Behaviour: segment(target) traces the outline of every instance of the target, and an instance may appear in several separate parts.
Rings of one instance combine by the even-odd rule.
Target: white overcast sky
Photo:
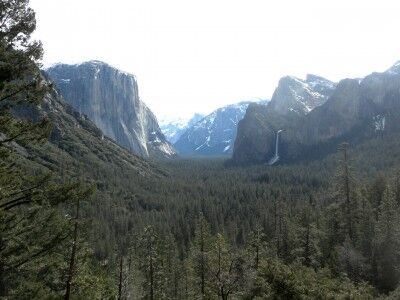
[[[400,0],[357,1],[353,0],[246,0],[241,1],[225,0],[31,0],[31,5],[37,13],[37,31],[34,37],[42,40],[45,49],[44,64],[48,65],[56,62],[75,63],[94,59],[104,61],[120,69],[135,74],[138,80],[140,96],[156,114],[159,118],[185,116],[198,112],[208,112],[223,105],[256,98],[270,98],[280,78],[286,75],[292,75],[304,78],[307,73],[317,74],[332,80],[339,80],[346,77],[362,77],[374,71],[383,71],[400,59]]]

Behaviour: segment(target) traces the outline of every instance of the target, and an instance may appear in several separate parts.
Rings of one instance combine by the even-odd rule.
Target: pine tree
[[[247,267],[243,257],[232,251],[222,235],[218,234],[214,243],[214,246],[211,255],[211,272],[213,276],[213,285],[216,292],[217,296],[224,300],[227,300],[229,296],[236,292],[245,285]]]
[[[355,187],[355,180],[350,165],[348,154],[348,144],[344,143],[340,145],[339,149],[342,153],[343,157],[340,162],[336,178],[336,187],[338,200],[342,207],[344,226],[345,231],[343,237],[343,238],[348,235],[353,242],[356,238],[357,212],[357,199]]]
[[[144,295],[144,299],[152,300],[165,298],[163,287],[163,279],[164,275],[165,275],[163,271],[162,260],[160,256],[160,242],[159,237],[155,230],[152,226],[147,226],[144,230],[143,234],[139,242],[140,246],[139,252],[140,262],[140,269],[144,275],[143,287]]]
[[[301,210],[298,225],[296,228],[295,233],[296,238],[295,244],[295,248],[292,253],[294,257],[306,266],[311,267],[317,268],[320,264],[321,254],[320,246],[319,245],[321,236],[321,232],[318,230],[314,221],[314,216],[315,214],[310,204],[306,204],[304,208]]]
[[[291,225],[288,216],[288,212],[286,204],[281,200],[275,204],[274,224],[275,230],[275,243],[276,253],[278,257],[284,260],[288,260],[290,257],[292,237]]]
[[[373,208],[369,201],[367,197],[363,196],[361,200],[361,212],[360,227],[360,231],[359,248],[361,253],[366,259],[369,265],[368,268],[372,268],[373,264],[374,256],[373,249],[374,245],[375,233],[376,220]]]
[[[0,297],[6,295],[19,281],[12,276],[32,262],[46,256],[65,239],[63,219],[62,221],[50,206],[58,201],[51,195],[56,190],[48,185],[49,175],[31,176],[19,165],[20,158],[17,150],[17,144],[23,145],[44,140],[50,132],[50,126],[48,120],[42,120],[36,123],[15,117],[20,107],[40,103],[48,89],[41,77],[38,63],[42,55],[42,48],[40,42],[31,41],[30,37],[35,28],[35,14],[28,6],[28,0],[0,0],[0,7],[0,139]],[[54,224],[53,234],[47,234],[46,226]],[[42,237],[38,235],[41,231]]]
[[[382,174],[379,174],[371,185],[369,189],[369,193],[368,194],[369,198],[369,202],[371,203],[373,208],[375,212],[375,218],[377,219],[380,212],[379,212],[384,196],[387,186],[386,180]]]
[[[194,279],[193,277],[194,293],[201,299],[207,299],[209,296],[210,291],[209,291],[211,282],[210,275],[210,255],[212,240],[208,223],[202,213],[196,223],[195,233],[194,240],[192,247],[190,251],[190,260],[193,271]]]
[[[400,172],[399,170],[396,174],[394,181],[394,192],[395,200],[398,206],[400,206]]]
[[[181,263],[178,257],[178,253],[176,243],[174,238],[170,233],[162,238],[160,245],[160,256],[162,261],[163,271],[164,276],[163,277],[162,288],[167,299],[176,299],[180,298],[183,293],[181,285],[182,283],[181,279],[182,275],[181,272],[182,270]]]
[[[255,230],[251,233],[248,242],[247,250],[248,254],[251,258],[252,263],[251,264],[254,269],[257,270],[259,266],[260,262],[261,259],[265,258],[267,249],[266,237],[261,227],[262,226],[257,225]]]
[[[27,120],[17,119],[13,116],[12,108],[14,112],[22,105],[37,104],[41,102],[48,88],[40,73],[39,64],[43,52],[41,43],[37,41],[31,41],[31,35],[36,26],[35,14],[33,10],[28,7],[29,0],[0,0],[0,59],[1,63],[0,70],[0,131],[7,136],[0,141],[0,146],[9,147],[11,142],[16,141],[20,143],[27,143],[28,141],[41,140],[49,134],[50,126],[49,121],[44,119],[36,123]]]
[[[379,287],[384,291],[391,291],[396,287],[400,279],[400,274],[399,270],[400,264],[400,221],[399,208],[396,204],[393,191],[391,189],[387,189],[382,203],[380,207],[380,212],[377,225],[377,230],[375,244],[376,244],[375,248],[377,263],[377,270],[378,274],[374,274],[378,280]]]

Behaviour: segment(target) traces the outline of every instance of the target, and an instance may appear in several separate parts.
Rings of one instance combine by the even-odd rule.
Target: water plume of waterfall
[[[268,163],[270,165],[272,165],[279,161],[279,135],[281,131],[282,133],[282,130],[278,130],[276,134],[276,139],[275,150],[275,154],[270,160]]]

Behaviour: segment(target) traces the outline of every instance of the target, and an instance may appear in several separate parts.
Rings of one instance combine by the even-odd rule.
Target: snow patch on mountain
[[[305,80],[292,76],[288,76],[284,77],[279,81],[279,85],[275,91],[270,104],[272,110],[280,114],[286,114],[289,112],[293,112],[301,115],[303,114],[307,114],[315,108],[325,103],[336,87],[336,83],[330,81],[324,78],[312,74],[308,74]]]
[[[234,104],[223,107],[216,110],[199,121],[188,129],[179,139],[174,145],[180,154],[185,155],[207,155],[211,156],[216,155],[226,155],[232,153],[233,145],[236,135],[238,123],[245,115],[247,107],[251,102],[247,101]],[[258,103],[266,104],[266,100],[263,100]]]
[[[385,126],[386,120],[385,116],[380,115],[376,115],[378,116],[373,117],[374,127],[375,125],[375,131],[383,131],[385,130]]]
[[[393,75],[400,75],[400,61],[397,61],[394,65],[387,70],[386,73]]]
[[[191,126],[200,120],[205,116],[196,112],[192,117],[182,118],[184,117],[172,119],[165,117],[160,120],[159,122],[161,130],[165,136],[167,140],[171,143],[175,143],[186,130]]]

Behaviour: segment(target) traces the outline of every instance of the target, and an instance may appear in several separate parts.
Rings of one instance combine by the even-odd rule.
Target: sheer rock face
[[[81,176],[84,174],[90,174],[89,177],[106,170],[111,172],[123,169],[127,172],[132,172],[133,176],[154,177],[164,176],[162,172],[156,166],[144,159],[134,154],[104,135],[102,131],[84,114],[79,113],[71,105],[67,104],[60,94],[53,88],[46,94],[42,103],[38,106],[20,106],[13,111],[15,116],[22,119],[27,119],[36,122],[44,118],[50,119],[52,126],[52,130],[48,143],[32,146],[27,148],[30,155],[24,155],[30,160],[52,171],[59,171]],[[44,80],[48,80],[45,74]]]
[[[234,144],[233,159],[236,163],[262,162],[267,160],[268,156],[272,156],[274,145],[270,142],[274,137],[274,130],[269,121],[267,106],[256,104],[250,104],[247,109],[245,117],[239,122],[236,139]]]
[[[266,162],[274,155],[275,147],[276,133],[280,130],[284,130],[282,136],[286,135],[285,129],[289,126],[287,125],[295,122],[311,112],[311,111],[325,103],[336,87],[335,83],[321,77],[313,75],[307,75],[306,80],[302,80],[295,77],[289,76],[284,77],[280,80],[271,100],[266,107],[257,105],[250,105],[242,121],[239,123],[237,136],[234,147],[233,154],[233,161],[240,164],[243,163]]]
[[[244,118],[239,124],[238,132],[233,155],[234,163],[266,162],[272,157],[276,134],[277,130],[282,130],[280,142],[280,155],[283,160],[296,160],[308,155],[320,154],[331,149],[336,150],[337,144],[346,141],[355,143],[387,132],[400,131],[400,62],[383,73],[374,73],[362,79],[345,79],[341,81],[337,85],[319,77],[309,75],[304,82],[291,77],[286,77],[281,80],[270,103],[266,108],[254,106],[249,107]],[[313,90],[308,89],[311,85]]]
[[[96,61],[92,61],[81,64],[73,65],[58,64],[46,70],[46,71],[66,101],[77,111],[86,115],[102,130],[104,134],[134,153],[144,157],[171,157],[176,155],[175,150],[166,140],[160,129],[155,116],[145,104],[139,98],[137,82],[134,76],[116,69],[102,62]]]
[[[314,75],[307,75],[306,81],[295,77],[289,76],[284,77],[280,80],[271,100],[270,107],[269,109],[275,113],[284,115],[291,114],[296,114],[303,115],[307,114],[315,108],[325,103],[330,95],[332,94],[336,86],[336,84],[324,78]]]

